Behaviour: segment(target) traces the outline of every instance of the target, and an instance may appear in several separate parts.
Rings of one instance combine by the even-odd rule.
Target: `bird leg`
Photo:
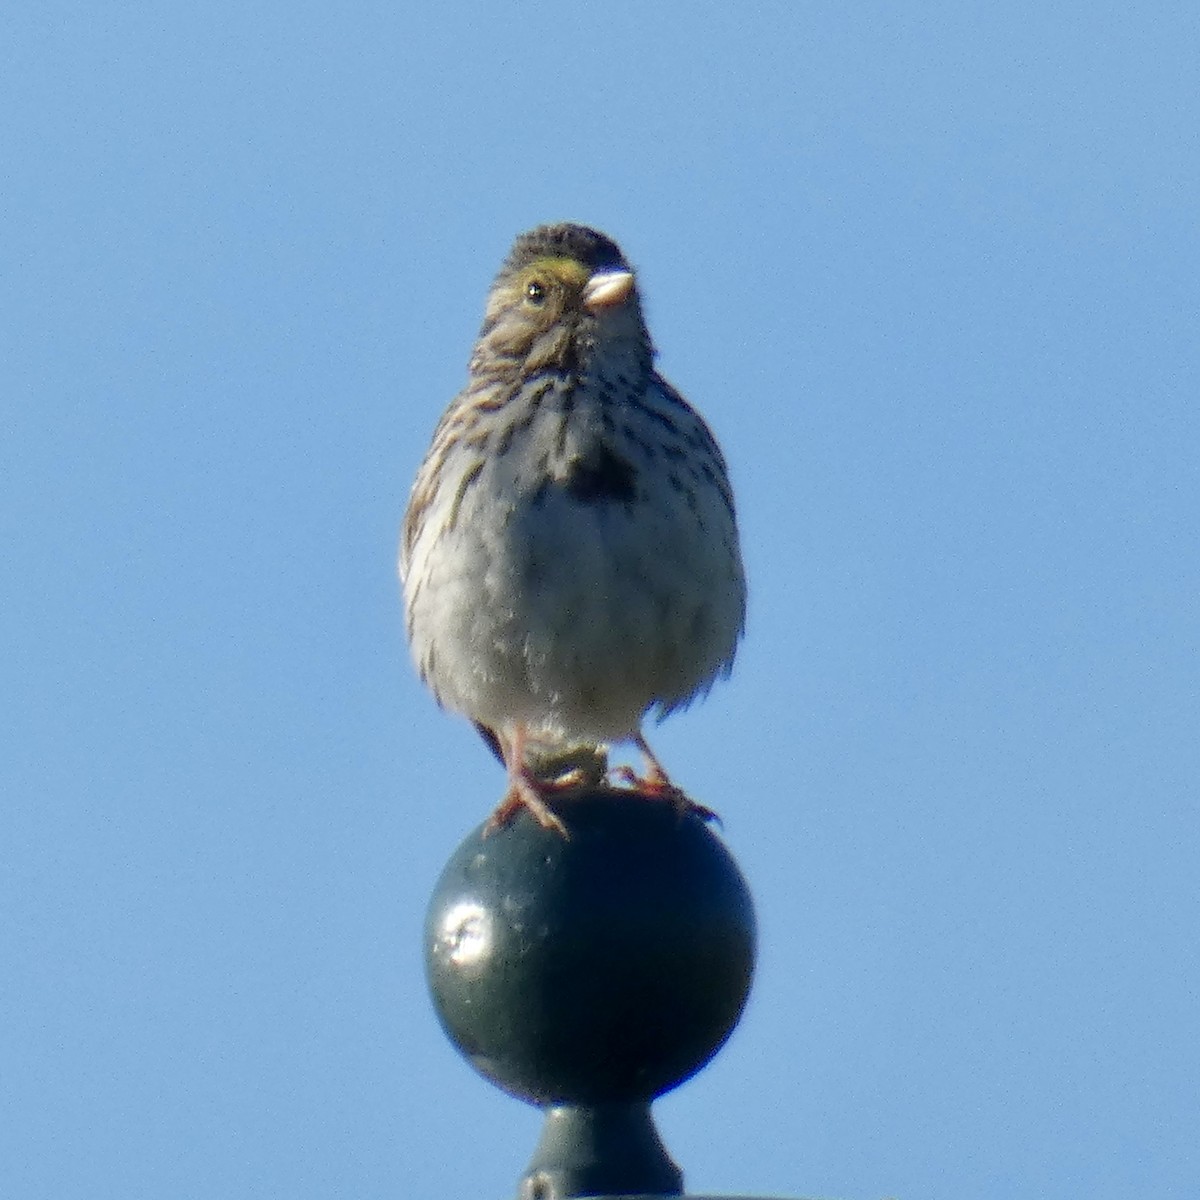
[[[689,814],[697,816],[704,821],[719,820],[718,814],[693,800],[671,781],[640,730],[631,738],[645,759],[645,775],[640,776],[627,766],[618,769],[617,774],[620,779],[638,792],[650,798],[663,800],[671,804],[680,819]]]
[[[500,803],[488,818],[483,831],[484,837],[510,823],[523,807],[527,809],[538,823],[569,840],[569,834],[561,819],[552,811],[546,802],[546,795],[569,789],[571,784],[564,786],[558,781],[548,782],[538,778],[526,761],[527,730],[523,724],[516,724],[511,739],[500,738],[508,775],[508,788]]]

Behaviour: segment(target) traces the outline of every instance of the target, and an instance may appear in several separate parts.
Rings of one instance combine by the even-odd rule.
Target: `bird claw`
[[[644,797],[669,803],[680,821],[689,815],[694,816],[706,823],[712,821],[720,825],[721,819],[715,811],[693,800],[680,788],[675,785],[665,775],[654,773],[640,777],[630,766],[622,766],[615,769],[614,773],[618,780]]]
[[[486,837],[510,824],[522,809],[526,809],[541,826],[558,834],[565,840],[570,840],[570,836],[564,823],[549,807],[540,790],[544,786],[527,777],[519,776],[513,781],[504,797],[485,823],[482,836]],[[545,790],[553,792],[561,790],[554,785]]]

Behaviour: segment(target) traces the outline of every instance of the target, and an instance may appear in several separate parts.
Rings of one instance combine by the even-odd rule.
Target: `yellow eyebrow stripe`
[[[538,259],[527,269],[533,271],[540,270],[552,273],[567,283],[580,287],[591,277],[592,272],[586,267],[573,258],[557,256]]]

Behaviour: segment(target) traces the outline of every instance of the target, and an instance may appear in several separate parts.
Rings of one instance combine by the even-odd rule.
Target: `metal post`
[[[507,827],[485,835],[477,828],[451,856],[431,899],[426,928],[426,964],[435,1009],[448,1036],[471,1065],[494,1084],[547,1113],[541,1139],[519,1189],[520,1200],[562,1200],[585,1196],[681,1195],[684,1179],[660,1140],[649,1109],[652,1101],[698,1072],[728,1039],[745,1006],[755,965],[756,931],[752,901],[745,881],[721,840],[695,815],[680,816],[671,804],[624,790],[602,788],[563,802],[560,811],[571,837],[544,829],[524,812]]]

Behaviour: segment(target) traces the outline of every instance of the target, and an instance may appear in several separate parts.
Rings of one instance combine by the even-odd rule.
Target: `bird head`
[[[603,234],[583,226],[565,223],[540,227],[518,237],[490,292],[473,366],[482,365],[523,374],[547,368],[581,368],[593,352],[633,355],[647,364],[653,355],[633,272],[615,243]]]

